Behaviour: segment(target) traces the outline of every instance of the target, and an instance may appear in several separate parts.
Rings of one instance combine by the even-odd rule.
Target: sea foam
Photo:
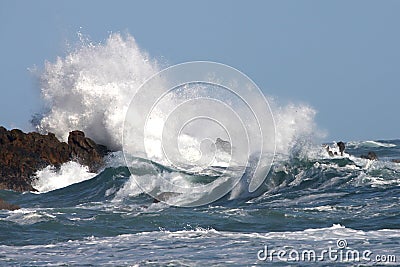
[[[45,168],[37,172],[32,185],[39,193],[43,193],[58,189],[63,188],[72,184],[78,183],[92,178],[96,176],[96,174],[90,172],[88,166],[83,166],[75,162],[71,161],[60,165],[62,166],[58,169],[52,166],[48,166]]]

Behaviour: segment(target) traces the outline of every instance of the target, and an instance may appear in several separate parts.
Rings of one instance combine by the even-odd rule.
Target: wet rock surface
[[[82,131],[73,131],[69,133],[68,143],[60,142],[54,134],[50,133],[43,135],[35,132],[25,133],[18,129],[10,130],[0,127],[0,189],[8,189],[21,192],[28,191],[35,191],[31,184],[34,174],[39,170],[51,165],[58,167],[62,164],[72,160],[89,167],[90,171],[95,172],[99,170],[103,165],[103,158],[109,151],[105,146],[97,144],[91,139],[86,137]]]

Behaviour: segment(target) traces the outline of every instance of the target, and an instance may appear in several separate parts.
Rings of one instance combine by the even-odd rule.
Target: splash
[[[58,57],[55,62],[46,62],[44,71],[41,77],[41,89],[42,97],[49,111],[38,123],[35,127],[41,132],[54,132],[59,139],[66,141],[68,136],[68,132],[74,130],[81,130],[93,139],[115,150],[121,150],[121,137],[124,117],[130,100],[139,86],[149,77],[158,71],[157,62],[150,59],[148,55],[140,50],[134,38],[129,35],[111,34],[104,44],[94,44],[80,35],[81,39],[80,45],[64,58]]]
[[[45,68],[41,76],[41,88],[42,98],[49,111],[39,120],[35,126],[41,132],[54,132],[59,139],[66,141],[70,130],[81,130],[97,142],[104,144],[115,150],[121,150],[121,140],[123,121],[130,101],[144,81],[159,71],[159,64],[139,48],[134,38],[128,34],[124,36],[118,33],[112,33],[104,43],[95,44],[79,33],[80,41],[76,48],[63,57],[58,57],[55,62],[45,62]],[[293,104],[282,106],[274,102],[272,98],[268,98],[272,109],[276,124],[276,141],[278,153],[289,154],[292,147],[301,139],[312,140],[316,135],[316,126],[314,122],[316,111],[307,105]],[[187,99],[188,95],[180,90],[167,105],[175,105],[178,99]],[[160,114],[160,120],[164,119],[165,114]]]
[[[40,192],[38,193],[43,193],[66,187],[72,184],[78,183],[95,177],[96,173],[90,173],[88,166],[83,166],[78,163],[72,161],[63,164],[58,170],[54,166],[49,166],[37,172],[32,186]]]
[[[74,130],[81,130],[98,143],[106,145],[111,149],[118,151],[122,150],[122,136],[125,118],[130,102],[144,82],[160,70],[158,62],[140,49],[132,36],[115,33],[110,35],[104,43],[94,44],[80,34],[80,41],[77,47],[71,51],[64,57],[58,57],[55,62],[46,62],[44,70],[41,76],[41,91],[43,100],[48,110],[36,123],[36,129],[43,133],[52,132],[60,139],[66,141],[68,132]],[[307,105],[297,104],[281,105],[267,96],[275,121],[275,133],[276,151],[282,155],[289,156],[296,150],[307,151],[311,145],[320,137],[320,132],[314,122],[316,111]],[[183,87],[164,97],[148,122],[148,127],[145,132],[147,140],[145,158],[168,165],[160,148],[160,135],[163,131],[162,127],[169,117],[169,113],[182,103],[201,98],[210,97],[228,104],[236,112],[242,112],[246,123],[250,122],[251,113],[231,95],[221,94],[213,87],[206,88],[200,87],[190,89]],[[201,156],[204,149],[215,150],[215,144],[208,144],[209,148],[204,146],[203,140],[208,139],[214,141],[218,139],[229,140],[224,131],[212,131],[213,127],[198,127],[194,124],[188,124],[187,131],[176,137],[180,152],[188,161],[198,160]],[[226,166],[231,158],[222,153],[212,165]],[[60,175],[55,170],[45,169],[43,175],[47,177]],[[127,185],[126,192],[121,192],[120,195],[130,195],[129,191],[137,191]],[[189,110],[184,114],[189,115],[197,110]],[[148,99],[144,98],[141,104],[145,105]],[[83,179],[89,176],[81,172]],[[159,187],[156,183],[149,187]],[[238,127],[229,127],[236,131]],[[134,137],[131,144],[137,142]],[[139,134],[143,134],[140,130],[136,129]],[[199,109],[203,106],[193,106]],[[217,82],[219,77],[214,77]]]
[[[275,118],[276,132],[275,142],[276,142],[277,153],[288,155],[299,152],[305,154],[311,152],[313,146],[315,146],[326,134],[318,128],[315,122],[315,117],[317,113],[310,105],[290,103],[283,106],[274,101],[270,100]]]

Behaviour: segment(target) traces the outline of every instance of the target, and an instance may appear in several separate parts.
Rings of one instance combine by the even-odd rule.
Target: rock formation
[[[58,167],[62,164],[72,160],[88,166],[91,172],[96,172],[103,164],[103,157],[109,151],[106,147],[98,144],[86,137],[82,131],[74,131],[69,133],[68,143],[60,142],[53,133],[49,133],[44,135],[34,132],[26,134],[20,130],[16,129],[9,131],[3,127],[0,127],[0,189],[9,189],[22,192],[35,190],[31,185],[32,179],[37,171],[51,165]]]
[[[339,149],[340,154],[342,157],[345,149],[345,143],[341,141],[336,143],[338,144],[336,145],[340,148]]]
[[[365,159],[374,160],[378,160],[378,159],[377,155],[373,152],[371,151],[370,153],[369,151],[367,155],[361,155],[361,158]]]
[[[224,140],[220,138],[217,138],[215,143],[217,150],[219,150],[230,154],[231,152],[231,146],[230,142]]]
[[[162,202],[166,202],[168,199],[182,195],[180,194],[182,193],[170,192],[165,192],[158,194],[156,198],[153,198],[153,203],[158,203],[162,201]]]

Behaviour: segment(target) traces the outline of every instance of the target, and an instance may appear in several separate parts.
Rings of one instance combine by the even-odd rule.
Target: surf
[[[113,33],[102,43],[91,42],[89,38],[79,33],[79,42],[63,57],[59,57],[53,62],[45,61],[45,66],[40,76],[41,93],[44,105],[46,111],[34,121],[36,129],[42,133],[53,132],[61,140],[66,140],[66,133],[73,130],[82,130],[91,138],[98,143],[103,144],[116,151],[121,151],[123,124],[127,109],[131,99],[142,84],[161,69],[159,62],[138,46],[134,38],[128,34]],[[276,130],[275,140],[277,153],[282,156],[287,157],[294,153],[307,153],[308,149],[323,136],[323,132],[319,130],[315,122],[316,111],[311,107],[307,105],[293,103],[282,105],[271,97],[267,97],[274,115]],[[178,142],[185,156],[195,158],[199,156],[201,140],[189,132],[178,137]],[[214,88],[199,88],[194,95],[184,90],[179,90],[163,103],[167,109],[174,108],[179,101],[185,100],[213,93]],[[148,143],[151,153],[147,155],[148,159],[169,168],[168,163],[160,154],[159,144],[155,141]],[[154,132],[149,128],[148,136],[157,136],[158,127],[166,120],[165,115],[160,109],[160,114],[155,114],[154,123]],[[235,101],[226,95],[218,96],[221,101]],[[38,176],[43,176],[45,172],[49,178],[51,170],[43,170]],[[226,166],[226,159],[213,165]],[[55,178],[61,173],[52,172]],[[176,178],[184,182],[185,178]],[[76,180],[69,183],[80,182]],[[39,180],[44,181],[44,177]]]

